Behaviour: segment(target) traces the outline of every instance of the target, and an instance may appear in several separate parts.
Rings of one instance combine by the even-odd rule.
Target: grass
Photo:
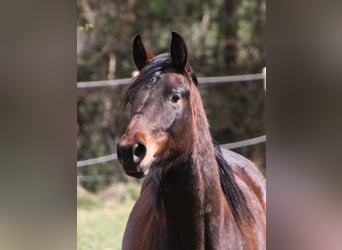
[[[87,192],[80,187],[77,188],[78,194],[77,227],[77,250],[120,250],[124,231],[128,218],[130,212],[138,195],[141,185],[134,183],[129,184],[116,184],[95,195]]]

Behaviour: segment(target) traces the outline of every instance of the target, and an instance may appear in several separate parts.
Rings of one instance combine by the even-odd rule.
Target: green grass
[[[96,195],[88,193],[78,186],[78,200],[77,223],[77,250],[120,250],[124,231],[128,218],[130,212],[135,202],[140,185],[131,183],[127,185],[118,184],[111,187]]]

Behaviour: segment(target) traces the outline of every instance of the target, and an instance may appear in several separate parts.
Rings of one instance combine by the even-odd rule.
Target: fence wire
[[[223,83],[242,82],[246,81],[263,80],[265,78],[263,73],[256,73],[258,74],[253,74],[237,75],[229,76],[207,77],[198,77],[198,80],[199,84],[211,84],[215,83],[216,84]],[[82,82],[78,82],[77,84],[77,88],[85,88],[106,87],[110,87],[130,84],[132,82],[133,78],[123,78],[125,79],[104,80],[100,81]]]

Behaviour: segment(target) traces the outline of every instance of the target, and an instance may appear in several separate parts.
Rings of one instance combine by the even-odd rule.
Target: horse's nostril
[[[146,153],[146,148],[143,144],[139,143],[135,143],[133,146],[133,160],[135,163],[139,163],[144,157]]]

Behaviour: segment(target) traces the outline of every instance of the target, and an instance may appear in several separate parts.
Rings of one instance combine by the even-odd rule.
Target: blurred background
[[[136,34],[141,34],[144,44],[156,55],[160,53],[168,52],[171,39],[170,31],[174,30],[181,34],[187,43],[190,63],[199,77],[240,75],[261,73],[266,64],[265,43],[266,0],[212,0],[194,1],[130,0],[126,1],[116,0],[77,0],[77,82],[84,82],[130,78],[135,70],[131,52],[132,42]],[[122,235],[130,209],[139,193],[140,181],[127,177],[119,164],[115,161],[109,161],[104,163],[78,167],[77,191],[78,199],[78,249],[120,249]],[[199,86],[214,140],[222,144],[248,139],[265,134],[265,93],[263,79],[251,81],[203,84]],[[128,122],[129,116],[128,110],[120,111],[119,107],[122,96],[128,85],[109,87],[85,88],[77,88],[77,161],[85,160],[115,153],[116,145]],[[266,151],[265,143],[234,149],[254,162],[266,174]]]

